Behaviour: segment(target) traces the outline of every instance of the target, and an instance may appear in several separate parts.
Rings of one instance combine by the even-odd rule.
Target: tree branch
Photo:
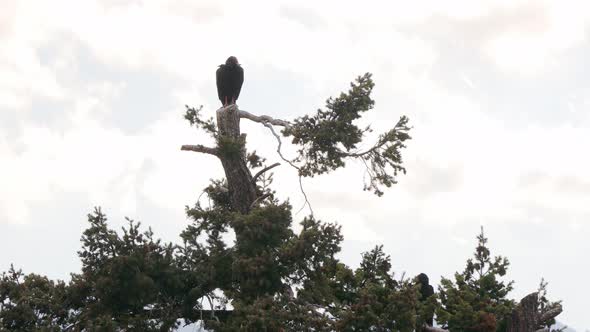
[[[273,195],[271,194],[273,193],[267,193],[259,197],[252,203],[250,208],[253,208],[257,204],[267,198]]]
[[[218,156],[218,152],[217,148],[212,148],[201,145],[182,145],[181,150],[184,151],[191,151],[209,154],[213,155]]]
[[[388,143],[391,143],[387,140],[382,140],[381,142],[377,142],[373,147],[363,152],[350,152],[340,151],[341,154],[350,157],[362,157],[367,154],[374,152]],[[403,125],[403,118],[398,121],[394,127],[394,131],[408,131],[412,128]]]
[[[298,170],[299,181],[300,189],[304,197],[305,202],[301,209],[296,213],[299,213],[306,205],[310,208],[310,213],[313,217],[313,210],[306,194],[303,188],[302,181],[301,168],[294,164],[283,156],[281,150],[282,142],[280,137],[275,131],[271,123],[267,122],[262,122],[265,127],[269,128],[269,129],[278,141],[277,152],[282,159],[289,164],[294,168]]]
[[[278,162],[264,168],[255,174],[252,179],[252,182],[256,183],[257,178],[267,171],[271,169],[280,165]]]
[[[258,116],[243,110],[239,110],[239,114],[240,118],[246,118],[252,121],[260,123],[269,123],[273,125],[286,127],[287,128],[288,128],[292,125],[287,121],[279,119],[275,119],[269,116],[265,115]]]
[[[561,305],[557,303],[554,307],[546,311],[539,316],[539,322],[543,323],[552,319],[559,315],[563,310]]]

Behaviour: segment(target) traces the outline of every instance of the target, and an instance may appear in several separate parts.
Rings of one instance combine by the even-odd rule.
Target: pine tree
[[[325,110],[319,109],[314,115],[301,117],[289,122],[265,116],[256,116],[232,106],[217,110],[217,127],[212,119],[204,120],[201,114],[202,109],[187,108],[186,119],[193,125],[208,132],[217,142],[217,147],[183,146],[183,150],[189,150],[213,155],[220,159],[226,175],[225,179],[212,182],[206,191],[212,202],[211,206],[203,207],[198,203],[186,211],[194,222],[182,235],[185,243],[181,257],[201,257],[198,266],[186,261],[186,269],[194,270],[201,266],[208,266],[212,271],[206,282],[207,288],[195,285],[200,290],[195,297],[210,296],[215,289],[223,294],[215,299],[219,304],[231,303],[231,308],[223,305],[220,311],[224,317],[205,319],[206,326],[219,331],[250,330],[332,331],[339,326],[337,322],[343,310],[349,310],[356,300],[350,290],[339,287],[349,282],[356,284],[358,277],[349,278],[353,272],[336,258],[342,239],[339,226],[317,220],[312,214],[301,222],[302,229],[299,234],[293,233],[291,205],[280,201],[268,186],[272,178],[265,173],[279,163],[267,166],[264,159],[255,153],[246,151],[246,136],[240,132],[239,119],[244,118],[260,123],[269,129],[279,143],[278,154],[288,165],[297,169],[300,178],[321,175],[345,166],[346,159],[362,159],[366,166],[369,176],[365,188],[381,196],[381,186],[388,187],[395,183],[398,172],[404,172],[400,151],[408,137],[407,118],[403,117],[392,129],[378,137],[377,142],[367,151],[358,151],[357,147],[370,128],[359,129],[353,122],[374,107],[374,102],[370,95],[374,86],[370,73],[357,78],[348,92],[327,100]],[[296,157],[290,161],[281,154],[281,139],[272,126],[283,126],[282,136],[292,138],[292,143],[299,146]],[[221,238],[232,231],[235,235],[235,245],[227,246]],[[390,283],[382,286],[394,293],[399,291]],[[206,244],[198,244],[198,237],[207,237]],[[257,168],[262,168],[253,177],[249,170]]]
[[[325,108],[289,122],[263,115],[259,116],[240,110],[234,104],[216,111],[216,120],[202,118],[202,108],[187,107],[185,117],[190,124],[210,134],[216,142],[216,146],[184,145],[181,150],[199,152],[219,158],[226,178],[214,180],[203,191],[210,203],[204,206],[199,200],[185,211],[191,223],[180,233],[180,244],[161,243],[150,230],[142,231],[140,224],[132,220],[119,232],[109,228],[105,214],[98,208],[88,216],[88,227],[81,237],[82,247],[78,254],[82,264],[81,272],[72,274],[70,282],[54,281],[35,274],[27,275],[12,268],[0,277],[0,331],[170,331],[183,324],[198,322],[211,331],[394,331],[434,330],[424,326],[425,317],[440,304],[432,295],[425,303],[418,300],[419,286],[414,280],[394,277],[391,260],[380,245],[363,254],[360,267],[352,270],[337,258],[343,238],[338,224],[320,221],[311,213],[301,221],[301,231],[294,232],[292,208],[287,199],[281,200],[272,189],[272,169],[280,163],[266,164],[266,159],[246,149],[246,135],[240,132],[240,119],[251,120],[268,128],[278,143],[278,155],[287,166],[296,168],[299,179],[322,175],[343,167],[350,160],[362,160],[368,174],[364,189],[381,196],[384,188],[396,184],[398,173],[404,173],[401,154],[409,135],[408,119],[403,115],[395,126],[379,136],[371,147],[361,152],[357,147],[372,129],[357,127],[354,122],[375,106],[371,94],[374,84],[369,73],[357,78],[348,91],[326,101]],[[508,259],[500,257],[491,258],[482,229],[474,259],[470,259],[464,272],[455,274],[455,282],[443,278],[439,296],[441,307],[437,309],[437,320],[452,331],[503,331],[508,322],[513,326],[542,326],[562,311],[560,306],[534,294],[517,306],[506,297],[512,288],[512,282],[505,284],[499,279],[506,274]],[[298,147],[296,158],[286,159],[281,152],[282,138],[274,129],[283,126],[281,134]],[[521,319],[530,307],[539,311],[532,321]]]
[[[487,245],[488,239],[484,236],[483,226],[481,232],[477,237],[478,242],[473,259],[468,259],[465,270],[461,273],[455,273],[455,282],[442,277],[439,289],[439,296],[442,305],[437,311],[437,321],[451,331],[480,332],[502,331],[506,330],[506,319],[511,312],[515,305],[514,301],[507,299],[507,295],[512,289],[513,281],[506,283],[500,279],[505,276],[509,265],[508,259],[500,256],[492,257]]]

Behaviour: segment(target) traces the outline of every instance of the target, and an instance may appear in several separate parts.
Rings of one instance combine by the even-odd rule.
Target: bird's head
[[[429,279],[427,275],[423,273],[420,273],[417,277],[418,281],[422,284],[424,285],[428,285],[429,281]]]
[[[226,61],[226,63],[224,64],[234,66],[239,65],[238,60],[235,56],[230,56]]]

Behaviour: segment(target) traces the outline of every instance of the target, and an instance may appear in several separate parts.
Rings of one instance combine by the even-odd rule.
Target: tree
[[[469,259],[463,273],[455,273],[455,283],[443,277],[439,289],[439,295],[442,305],[437,312],[437,321],[447,327],[452,331],[478,332],[502,330],[506,323],[506,319],[516,304],[511,300],[507,299],[507,295],[512,289],[513,282],[505,283],[499,279],[506,275],[509,262],[507,258],[499,256],[492,258],[490,251],[487,246],[488,239],[484,236],[483,228],[477,238],[478,242],[474,255],[474,259]]]
[[[341,93],[339,97],[327,99],[325,110],[318,109],[315,115],[301,117],[290,122],[266,116],[257,116],[245,111],[240,110],[234,105],[216,110],[217,126],[212,118],[205,120],[201,116],[202,107],[196,108],[187,107],[185,117],[190,123],[210,134],[216,140],[216,147],[208,147],[201,145],[184,145],[180,149],[214,155],[221,161],[226,177],[226,189],[230,198],[228,207],[235,211],[247,213],[253,205],[267,197],[257,189],[257,181],[261,174],[278,165],[267,166],[253,177],[246,161],[255,160],[253,166],[259,166],[260,159],[255,153],[246,158],[246,135],[240,132],[240,119],[245,118],[267,126],[279,142],[278,153],[285,162],[297,169],[300,177],[311,177],[329,172],[345,166],[346,159],[358,159],[366,165],[368,180],[364,189],[371,190],[379,196],[383,194],[381,186],[389,187],[396,182],[396,177],[400,171],[406,173],[402,163],[401,149],[405,148],[404,142],[410,138],[407,117],[403,116],[393,128],[380,135],[372,147],[364,151],[357,151],[357,144],[362,142],[364,135],[371,130],[370,126],[361,130],[353,121],[361,117],[362,113],[366,112],[373,108],[374,102],[370,96],[374,85],[370,73],[357,78],[347,93]],[[281,153],[281,139],[272,126],[283,126],[282,134],[286,137],[292,137],[292,143],[299,146],[298,155],[292,160],[287,160]]]
[[[560,302],[550,302],[546,296],[546,283],[542,280],[538,291],[530,294],[523,298],[518,304],[507,298],[508,293],[512,290],[513,282],[505,282],[500,279],[506,275],[509,262],[507,258],[500,256],[492,257],[482,227],[481,232],[477,237],[478,242],[473,259],[468,259],[465,270],[461,273],[455,273],[455,282],[442,277],[439,289],[439,296],[441,304],[437,311],[437,321],[450,331],[482,332],[503,331],[515,332],[524,331],[549,331],[549,327],[555,323],[554,319],[562,310]]]
[[[418,301],[418,285],[412,280],[393,276],[391,258],[378,246],[362,255],[361,267],[353,270],[337,259],[342,239],[339,225],[318,220],[312,213],[301,221],[301,232],[294,232],[291,204],[281,200],[271,188],[273,168],[279,166],[278,162],[267,165],[266,159],[246,149],[246,135],[240,131],[240,119],[247,119],[265,126],[276,139],[278,156],[289,166],[297,169],[299,179],[322,175],[345,166],[348,160],[360,160],[366,167],[367,180],[364,188],[381,197],[384,188],[395,184],[399,172],[403,172],[401,152],[409,135],[408,119],[403,115],[395,126],[379,136],[369,149],[361,151],[357,148],[371,128],[359,128],[354,122],[375,105],[370,95],[374,86],[370,73],[357,78],[348,91],[326,101],[325,109],[290,121],[255,115],[231,105],[217,110],[215,119],[203,119],[202,108],[187,107],[185,117],[190,123],[215,138],[216,146],[184,145],[182,150],[199,152],[219,158],[226,178],[213,180],[202,192],[210,198],[207,207],[199,201],[185,210],[191,221],[180,235],[181,244],[163,243],[155,238],[151,230],[142,231],[139,223],[128,219],[128,225],[117,232],[108,227],[106,215],[98,207],[88,217],[88,227],[81,237],[82,247],[78,254],[82,263],[81,273],[72,274],[69,282],[55,281],[33,274],[26,275],[12,268],[0,278],[0,331],[169,331],[184,323],[200,322],[207,329],[217,331],[390,331],[438,330],[423,326],[425,313],[440,305],[434,295],[427,304]],[[470,260],[464,274],[456,274],[456,285],[443,278],[439,319],[452,330],[475,329],[510,320],[512,326],[524,321],[538,325],[562,309],[541,296],[536,301],[540,316],[530,321],[529,309],[509,313],[515,304],[505,298],[512,284],[503,285],[495,276],[505,274],[508,263],[506,259],[491,261],[482,232],[474,261]],[[285,137],[298,147],[296,158],[286,159],[280,151]],[[282,126],[281,135],[274,129]]]
[[[547,292],[546,288],[547,284],[543,278],[540,283],[538,291],[530,294],[523,298],[514,310],[508,319],[509,324],[507,330],[509,332],[527,331],[548,332],[562,332],[566,327],[559,329],[551,329],[551,326],[555,324],[555,317],[562,312],[561,301],[553,302],[549,301],[546,296]]]
[[[64,282],[54,282],[45,277],[34,274],[24,275],[21,270],[15,270],[13,266],[8,271],[3,273],[0,279],[0,331],[31,331],[35,330],[52,331],[60,331],[67,326],[69,319],[69,313],[65,305],[67,288]]]
[[[396,280],[391,272],[391,266],[390,257],[385,255],[382,246],[378,246],[368,252],[363,254],[360,266],[354,273],[348,273],[346,279],[336,284],[347,286],[337,290],[336,294],[341,294],[339,299],[340,307],[335,308],[332,312],[337,319],[337,329],[341,331],[415,331],[416,323],[419,319],[417,310],[420,306],[417,295],[417,288],[411,280]]]
[[[337,326],[332,318],[342,314],[342,308],[349,308],[350,304],[343,304],[350,290],[338,289],[337,285],[342,285],[339,279],[352,273],[335,258],[342,238],[338,225],[320,222],[311,215],[302,221],[302,231],[295,235],[291,229],[291,206],[285,202],[281,203],[268,187],[268,178],[265,173],[279,164],[265,165],[265,160],[255,153],[246,151],[246,135],[240,132],[240,119],[245,118],[260,123],[269,129],[278,141],[278,155],[289,165],[297,169],[299,178],[320,175],[345,166],[346,159],[360,159],[366,166],[369,177],[364,189],[382,195],[381,186],[388,187],[395,183],[398,172],[404,172],[400,151],[409,137],[406,117],[402,117],[392,129],[381,135],[369,150],[357,151],[357,145],[371,128],[360,129],[353,122],[373,107],[374,103],[370,96],[374,85],[369,73],[357,78],[348,92],[327,100],[325,110],[319,109],[313,116],[303,116],[290,122],[265,116],[258,116],[231,106],[217,110],[217,121],[201,118],[202,108],[187,108],[185,118],[193,125],[209,133],[218,144],[213,148],[200,145],[184,145],[181,149],[213,155],[221,161],[226,176],[224,180],[213,181],[205,191],[211,199],[212,205],[206,208],[198,203],[186,211],[195,223],[182,234],[184,240],[183,257],[200,257],[195,261],[185,261],[186,270],[195,270],[204,265],[210,266],[212,277],[205,282],[208,287],[200,287],[195,299],[219,290],[224,294],[217,301],[223,303],[231,302],[232,310],[223,309],[223,318],[206,320],[206,326],[220,331],[244,328],[254,330],[277,330],[284,328],[296,331],[310,329],[331,331]],[[282,141],[273,126],[282,126],[282,136],[292,138],[292,143],[299,146],[296,157],[291,160],[285,158],[281,151]],[[234,231],[236,240],[233,247],[228,247],[221,238],[230,231]],[[207,244],[199,244],[197,240],[201,235],[207,238]],[[262,168],[253,177],[250,168]]]

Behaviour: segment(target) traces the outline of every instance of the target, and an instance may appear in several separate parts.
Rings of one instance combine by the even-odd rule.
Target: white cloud
[[[585,42],[587,29],[590,22],[590,8],[586,1],[575,1],[558,2],[544,1],[543,16],[536,18],[542,26],[537,29],[530,29],[526,24],[516,25],[493,37],[485,46],[485,51],[499,67],[510,72],[526,75],[533,75],[545,72],[549,69],[554,70],[559,68],[559,58],[564,52]]]
[[[20,41],[0,38],[0,70],[2,74],[0,77],[0,107],[5,110],[16,110],[25,108],[28,104],[33,96],[59,100],[64,98],[64,90],[56,80],[54,71],[50,68],[41,65],[32,47],[20,43]]]
[[[222,176],[222,169],[214,157],[179,151],[180,145],[207,142],[183,121],[178,110],[165,109],[151,124],[133,134],[114,128],[100,119],[114,112],[113,100],[124,96],[128,81],[121,77],[79,82],[80,66],[78,50],[71,45],[80,41],[104,67],[124,73],[128,69],[152,71],[162,76],[172,74],[184,83],[184,90],[162,89],[162,98],[179,105],[200,99],[211,112],[218,102],[202,91],[203,84],[213,84],[213,69],[230,54],[235,54],[247,68],[270,68],[292,74],[314,97],[338,93],[353,76],[368,71],[375,72],[377,107],[368,119],[379,132],[391,126],[403,114],[408,114],[414,127],[405,157],[408,173],[380,199],[361,191],[363,166],[351,162],[348,168],[323,177],[303,180],[318,219],[341,222],[345,238],[360,242],[391,242],[385,247],[397,253],[393,259],[419,270],[414,246],[424,235],[437,247],[435,267],[442,269],[462,269],[453,262],[463,262],[474,240],[466,225],[483,225],[495,229],[537,217],[537,225],[560,230],[559,236],[587,231],[588,202],[587,171],[590,159],[581,149],[590,144],[590,131],[585,123],[521,127],[512,125],[510,118],[499,116],[489,100],[498,97],[495,91],[482,91],[490,86],[484,77],[467,77],[460,66],[449,71],[472,88],[461,92],[445,86],[455,77],[433,79],[433,71],[445,55],[435,42],[407,32],[404,27],[424,23],[435,14],[460,21],[497,23],[499,28],[470,45],[491,59],[501,70],[522,75],[551,74],[545,69],[554,61],[554,70],[563,64],[561,55],[585,43],[588,11],[579,3],[543,2],[543,18],[530,14],[516,24],[490,21],[489,14],[498,10],[510,13],[534,7],[531,1],[432,1],[405,3],[328,1],[296,4],[303,8],[298,17],[284,15],[290,2],[212,2],[117,1],[109,2],[10,2],[0,16],[0,108],[27,112],[32,98],[44,98],[69,105],[60,115],[66,124],[59,128],[22,119],[15,138],[0,135],[0,222],[31,223],[31,207],[35,201],[51,202],[57,192],[68,192],[88,196],[89,205],[102,205],[124,215],[141,214],[139,202],[144,199],[172,217],[181,216],[184,204],[192,204],[209,178]],[[286,164],[276,169],[276,185],[281,197],[289,197],[296,212],[303,203],[294,171]],[[278,161],[274,137],[260,126],[243,122],[249,143],[272,162]],[[566,288],[566,277],[555,276],[552,282],[570,304],[584,305],[579,295]],[[554,249],[572,261],[579,253],[573,243]],[[49,45],[58,50],[50,63],[39,54],[40,47]],[[510,248],[515,255],[525,252],[503,243],[514,228],[492,240]],[[534,264],[521,260],[524,267],[515,270],[521,279]],[[567,317],[576,322],[588,321],[580,313]],[[576,273],[589,273],[588,266],[576,265]],[[305,24],[306,14],[313,15],[316,25]],[[285,155],[293,155],[293,149],[285,145]],[[582,102],[576,112],[588,113]],[[264,97],[265,90],[252,92]],[[140,97],[132,103],[143,105]],[[406,99],[400,106],[399,95]]]

